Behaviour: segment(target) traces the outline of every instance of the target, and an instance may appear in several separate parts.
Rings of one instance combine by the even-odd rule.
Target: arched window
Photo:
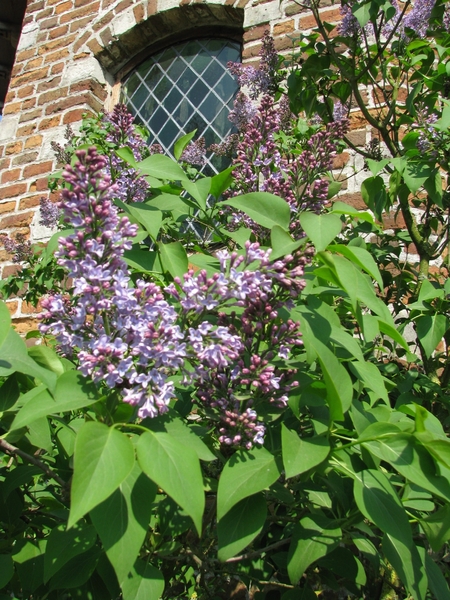
[[[181,135],[197,130],[196,138],[204,136],[207,148],[214,143],[219,143],[234,129],[228,118],[237,89],[237,81],[227,70],[226,64],[230,61],[240,61],[240,45],[235,41],[218,38],[206,38],[186,41],[169,47],[152,56],[135,69],[123,83],[122,94],[123,101],[139,122],[147,126],[152,134],[151,143],[159,143],[167,153],[171,154],[174,143]],[[203,170],[206,174],[219,171],[227,166],[227,158],[213,155]]]

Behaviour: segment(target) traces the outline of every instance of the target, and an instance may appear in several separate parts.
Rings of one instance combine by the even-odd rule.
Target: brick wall
[[[52,233],[38,224],[39,216],[37,211],[41,196],[48,195],[47,184],[48,177],[56,167],[51,142],[63,142],[65,127],[69,124],[76,128],[83,113],[97,111],[103,108],[110,110],[118,98],[121,78],[129,66],[138,62],[143,49],[169,43],[173,36],[193,35],[218,28],[242,32],[244,62],[252,63],[257,60],[263,34],[267,29],[274,36],[276,48],[282,52],[292,48],[292,39],[314,25],[311,15],[294,2],[274,0],[216,0],[210,3],[169,0],[29,0],[0,128],[0,233],[12,234],[23,233],[33,241],[44,240]],[[26,330],[30,309],[18,298],[9,303],[14,320]],[[5,250],[0,248],[1,277],[6,277],[16,269]],[[329,1],[324,3],[323,18],[329,21],[338,21],[340,12]],[[356,124],[357,129],[353,134],[364,144],[369,133],[365,125]],[[356,188],[349,187],[349,201]]]

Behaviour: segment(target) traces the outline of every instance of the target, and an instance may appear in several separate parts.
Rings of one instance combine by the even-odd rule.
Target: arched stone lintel
[[[244,15],[244,10],[227,5],[215,4],[194,4],[192,5],[183,5],[151,15],[145,20],[135,25],[125,32],[114,37],[94,51],[94,55],[102,67],[118,81],[133,68],[151,54],[170,44],[190,38],[210,35],[242,39]]]

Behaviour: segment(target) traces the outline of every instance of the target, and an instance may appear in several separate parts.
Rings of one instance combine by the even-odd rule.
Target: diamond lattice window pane
[[[207,146],[213,143],[220,143],[234,128],[227,118],[232,106],[234,97],[237,92],[237,82],[226,70],[227,61],[240,61],[240,46],[237,42],[221,39],[199,39],[186,42],[170,47],[155,55],[140,65],[128,78],[123,86],[122,98],[138,122],[145,124],[151,132],[150,143],[160,142],[166,152],[172,155],[174,143],[182,135],[197,129],[196,137],[205,136]],[[217,172],[227,166],[225,158],[213,156],[203,170],[206,175]]]

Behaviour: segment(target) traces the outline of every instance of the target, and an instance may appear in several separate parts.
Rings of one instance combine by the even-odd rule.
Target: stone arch
[[[205,36],[209,34],[237,39],[242,39],[244,18],[244,9],[224,4],[195,3],[197,4],[184,4],[155,12],[139,22],[127,18],[128,14],[124,12],[117,15],[86,42],[91,51],[103,69],[117,82],[135,66],[151,54],[173,43],[197,36]]]

